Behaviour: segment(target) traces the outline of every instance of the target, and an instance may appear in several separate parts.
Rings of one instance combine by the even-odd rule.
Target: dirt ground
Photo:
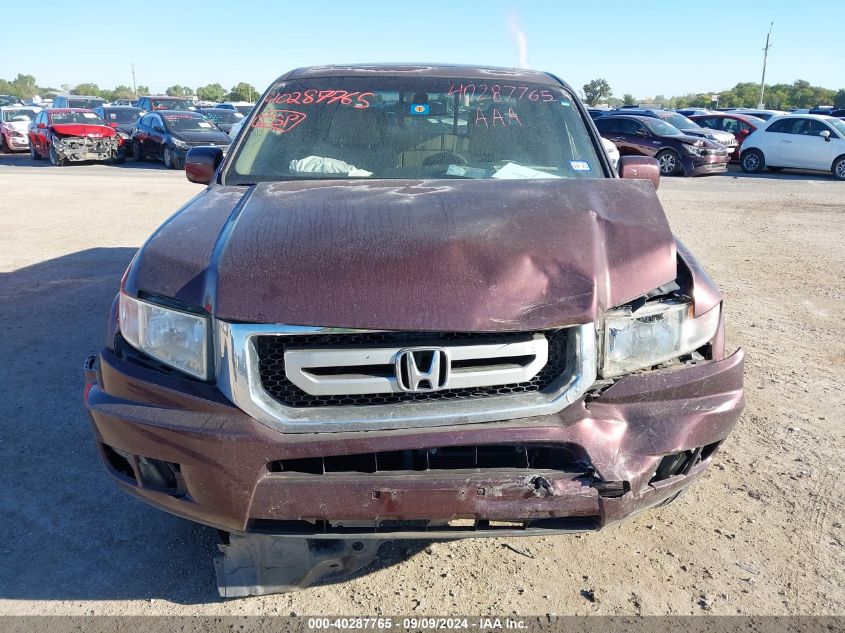
[[[290,594],[224,601],[217,597],[211,560],[215,550],[216,532],[152,509],[115,489],[98,460],[81,403],[83,359],[103,345],[105,316],[125,266],[150,231],[201,188],[186,181],[183,174],[148,165],[52,167],[32,162],[28,156],[0,157],[0,337],[2,397],[0,401],[0,531],[0,614],[581,614],[842,614],[845,610],[845,502],[845,419],[841,377],[845,368],[843,321],[845,266],[845,185],[824,175],[792,174],[750,178],[741,173],[694,179],[664,179],[659,193],[672,225],[725,292],[729,346],[746,348],[747,409],[706,476],[676,503],[599,534],[528,539],[469,540],[417,548],[407,543],[392,544],[375,567],[347,582]]]

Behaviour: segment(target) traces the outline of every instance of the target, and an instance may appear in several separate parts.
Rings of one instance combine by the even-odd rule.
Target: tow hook
[[[533,488],[533,494],[537,497],[543,497],[554,496],[554,492],[550,483],[547,479],[541,476],[536,476],[531,479],[529,483]]]

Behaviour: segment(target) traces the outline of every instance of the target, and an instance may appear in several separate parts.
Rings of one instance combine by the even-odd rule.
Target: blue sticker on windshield
[[[575,171],[591,171],[589,164],[585,161],[569,161],[571,168]]]
[[[430,108],[429,104],[411,104],[410,109],[410,114],[417,116],[426,116],[430,114]]]

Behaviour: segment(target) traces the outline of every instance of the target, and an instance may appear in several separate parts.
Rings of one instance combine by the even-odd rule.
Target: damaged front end
[[[58,160],[71,162],[90,161],[104,161],[116,158],[121,143],[118,136],[104,137],[63,135],[54,133],[51,140],[51,146]]]
[[[103,461],[123,489],[165,510],[237,534],[259,534],[318,540],[470,537],[569,533],[602,529],[670,500],[702,474],[736,423],[744,404],[742,351],[726,355],[721,293],[687,249],[673,238],[650,182],[535,181],[531,182],[427,182],[261,183],[248,191],[212,188],[150,239],[129,270],[112,316],[108,346],[86,371],[86,401]],[[192,378],[140,336],[141,324],[169,320],[198,340]],[[206,233],[185,244],[183,227],[201,226]],[[235,205],[239,209],[237,222],[222,230]],[[345,236],[339,248],[325,247],[336,236]]]

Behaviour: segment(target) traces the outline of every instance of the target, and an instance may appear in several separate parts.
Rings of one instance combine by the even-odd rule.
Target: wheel
[[[680,167],[680,160],[678,154],[673,150],[666,149],[660,152],[656,156],[660,169],[661,176],[668,176],[673,175],[679,171]]]
[[[33,161],[34,160],[39,160],[42,158],[35,148],[34,142],[30,139],[30,155]]]
[[[163,153],[163,158],[164,166],[168,169],[176,169],[176,162],[173,156],[172,151],[169,147],[165,147]]]
[[[54,146],[51,144],[49,148],[49,157],[50,161],[53,166],[64,166],[66,163],[66,159],[59,157],[55,150]]]
[[[832,169],[832,173],[834,178],[838,180],[845,180],[845,156],[839,156],[834,162]]]
[[[11,149],[8,143],[5,135],[0,134],[0,152],[5,153],[11,153]]]
[[[776,172],[775,173],[782,171],[783,167],[767,166],[766,169],[772,172]]]
[[[124,164],[126,161],[126,156],[125,152],[119,152],[113,157],[112,162],[115,164]]]
[[[139,142],[134,142],[132,150],[133,157],[136,162],[144,162],[145,158],[143,154]]]
[[[765,168],[765,159],[761,151],[757,149],[750,149],[742,154],[741,162],[740,165],[744,172],[749,173],[759,173]]]

